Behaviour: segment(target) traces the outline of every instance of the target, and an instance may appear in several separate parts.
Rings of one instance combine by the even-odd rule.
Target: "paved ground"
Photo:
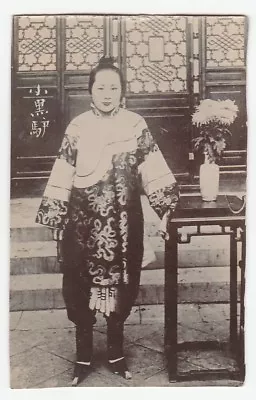
[[[10,313],[10,348],[11,388],[32,388],[65,387],[70,386],[75,358],[74,333],[74,326],[67,319],[65,310],[51,310],[47,311],[37,311],[15,312]],[[122,387],[174,386],[208,386],[212,385],[225,386],[238,386],[242,382],[229,380],[179,383],[169,383],[165,364],[163,336],[164,329],[163,318],[164,314],[163,305],[135,307],[125,326],[125,350],[128,364],[133,375],[132,380],[127,381],[120,377],[113,375],[108,369],[106,363],[106,333],[105,320],[98,314],[97,323],[94,330],[94,358],[93,373],[79,386],[96,387]],[[214,340],[224,341],[228,339],[229,317],[228,305],[215,304],[211,305],[190,305],[179,305],[179,341]],[[227,352],[209,351],[191,351],[181,352],[179,356],[179,369],[183,371],[206,369],[227,368],[232,371],[236,368],[235,363]]]

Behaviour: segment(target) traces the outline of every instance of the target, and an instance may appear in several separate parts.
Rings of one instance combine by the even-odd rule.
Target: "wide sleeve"
[[[138,151],[139,171],[141,176],[143,189],[149,200],[151,206],[161,219],[166,213],[171,214],[175,209],[179,199],[179,189],[174,176],[167,164],[159,148],[149,130],[144,119],[141,119],[139,124],[140,126],[139,135],[137,139],[138,147]]]
[[[43,195],[41,203],[36,216],[36,222],[53,229],[54,235],[54,239],[58,240],[62,238],[63,231],[68,220],[67,215],[68,207],[76,164],[77,152],[77,144],[78,138],[76,126],[71,123],[68,127],[66,131],[60,148]]]

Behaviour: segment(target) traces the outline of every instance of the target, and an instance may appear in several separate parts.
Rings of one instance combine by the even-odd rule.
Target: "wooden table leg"
[[[240,321],[239,328],[240,326],[239,333],[239,366],[241,373],[241,379],[244,380],[245,374],[245,369],[244,350],[245,352],[244,345],[244,317],[245,311],[244,307],[245,285],[245,268],[246,246],[246,236],[245,227],[243,227],[243,231],[241,233],[242,244],[241,255],[240,267],[241,269],[241,281],[240,302]]]
[[[231,232],[230,239],[230,340],[231,350],[234,351],[236,350],[237,340],[237,243],[235,238],[236,234],[236,228],[232,234]]]
[[[178,241],[177,243],[178,238],[177,227],[171,222],[169,232],[170,238],[165,244],[165,348],[167,360],[169,379],[171,381],[177,381],[177,364],[178,360],[177,353],[177,344],[178,300]]]

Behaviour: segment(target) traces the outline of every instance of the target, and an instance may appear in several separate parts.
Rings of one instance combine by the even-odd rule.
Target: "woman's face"
[[[121,97],[121,85],[120,78],[117,72],[109,69],[104,69],[106,70],[101,70],[96,73],[95,79],[94,83],[92,87],[92,99],[94,104],[98,109],[104,113],[109,113],[115,108],[119,106]]]

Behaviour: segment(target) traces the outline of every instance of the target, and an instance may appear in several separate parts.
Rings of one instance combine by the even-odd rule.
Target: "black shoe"
[[[76,363],[75,365],[73,377],[72,386],[76,386],[86,378],[92,370],[91,365]]]
[[[121,375],[121,376],[126,379],[130,379],[133,377],[128,369],[126,362],[124,358],[121,358],[123,359],[114,362],[110,362],[109,360],[109,366],[112,372],[115,374]]]

